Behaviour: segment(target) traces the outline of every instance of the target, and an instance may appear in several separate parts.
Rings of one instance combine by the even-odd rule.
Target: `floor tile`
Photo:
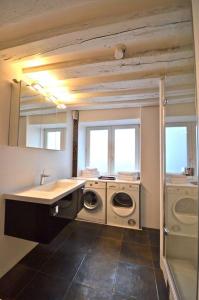
[[[112,300],[112,294],[102,289],[94,289],[80,284],[74,283],[73,283],[71,287],[67,293],[64,298],[64,300]]]
[[[118,240],[122,240],[123,238],[124,229],[119,227],[104,225],[101,232],[101,236],[105,238],[115,239]]]
[[[84,222],[74,221],[62,230],[58,236],[49,244],[45,245],[39,245],[35,248],[27,255],[7,274],[0,281],[0,298],[7,300],[16,300],[16,295],[18,300],[68,300],[82,299],[89,300],[141,300],[145,299],[150,300],[157,300],[157,290],[159,294],[159,300],[168,300],[167,291],[162,274],[159,268],[159,232],[155,230],[146,229],[142,231],[133,230]]]
[[[75,253],[87,253],[90,251],[94,244],[97,238],[96,236],[85,234],[87,235],[83,235],[79,232],[72,232],[72,233],[69,238],[64,241],[58,251],[60,253],[68,254],[69,255]]]
[[[126,262],[128,263],[132,263],[144,265],[152,267],[153,265],[151,250],[150,246],[133,243],[123,243],[122,245],[120,257],[120,261]]]
[[[155,275],[157,287],[159,296],[159,300],[169,300],[169,296],[168,293],[164,279],[162,271],[159,269],[155,269]]]
[[[148,232],[144,230],[138,230],[126,229],[124,232],[124,236],[123,241],[129,243],[138,243],[144,245],[150,244],[149,243],[149,239]]]
[[[119,294],[114,293],[112,296],[112,299],[110,300],[136,300],[136,298],[135,297],[131,297]]]
[[[40,270],[43,264],[52,256],[53,252],[50,248],[46,247],[46,245],[39,244],[38,246],[37,246],[23,258],[20,262],[20,264],[31,268],[36,270]]]
[[[143,227],[142,228],[142,229],[149,232],[149,231],[152,232],[159,232],[161,231],[157,228]]]
[[[28,286],[27,285],[18,296],[16,299],[19,300],[62,300],[67,289],[67,286],[65,280],[58,279],[38,273]]]
[[[25,286],[32,280],[36,273],[37,272],[33,270],[25,267],[22,265],[18,264],[0,279],[0,298],[5,299],[14,299],[16,296],[21,290]]]
[[[72,232],[71,228],[67,225],[52,241],[48,244],[46,245],[42,245],[46,248],[50,248],[49,249],[54,252],[62,245],[65,240],[69,238]]]
[[[103,237],[99,237],[95,242],[94,246],[93,244],[92,252],[90,252],[94,255],[101,256],[103,260],[106,257],[112,260],[119,260],[120,253],[121,249],[122,242],[120,240],[108,239]]]
[[[43,266],[41,270],[41,272],[54,277],[59,277],[65,279],[66,283],[69,284],[75,275],[79,267],[85,256],[84,254],[80,254],[76,253],[69,255],[68,255],[61,253],[55,253]]]
[[[155,279],[153,271],[153,269],[147,267],[134,264],[120,263],[119,264],[117,272],[115,290],[116,293],[124,295],[128,297],[134,297],[138,300],[144,300],[142,299],[153,300],[157,300],[157,294],[156,290]]]
[[[149,241],[151,245],[156,247],[160,247],[160,230],[156,229],[145,228],[145,232],[146,231],[148,232],[149,240]]]
[[[80,284],[74,283],[73,283],[71,287],[65,296],[63,300],[136,300],[136,298],[132,297],[128,297],[124,296],[124,295],[107,292],[106,290],[100,289],[94,289]]]
[[[160,232],[149,232],[149,240],[151,245],[153,246],[160,247]]]
[[[117,266],[117,262],[114,262],[116,261],[110,259],[110,257],[104,257],[104,259],[102,255],[95,255],[91,254],[86,257],[79,270],[76,277],[74,279],[76,283],[80,283],[89,287],[103,289],[103,290],[111,292],[114,285]]]
[[[160,268],[160,249],[159,247],[151,246],[151,250],[152,254],[153,264],[155,268]]]
[[[76,233],[79,233],[83,235],[98,236],[100,233],[103,227],[103,224],[101,224],[86,222],[74,221],[69,225],[71,230]]]

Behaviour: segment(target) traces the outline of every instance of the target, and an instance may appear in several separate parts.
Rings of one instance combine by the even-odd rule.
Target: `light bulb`
[[[63,103],[59,103],[58,105],[57,103],[57,108],[60,109],[66,109],[66,105]]]

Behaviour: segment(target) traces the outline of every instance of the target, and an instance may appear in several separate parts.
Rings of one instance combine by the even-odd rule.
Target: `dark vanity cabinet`
[[[78,212],[83,208],[82,197],[83,193],[83,189],[81,188],[61,199],[53,205],[51,206],[50,210],[50,214],[51,216],[67,220],[74,220],[76,217]]]
[[[70,194],[62,198],[56,202],[51,205],[29,202],[6,199],[5,218],[5,234],[11,236],[32,241],[40,243],[48,243],[68,224],[75,219],[78,213],[83,207],[82,200],[83,188],[81,188],[76,190]]]

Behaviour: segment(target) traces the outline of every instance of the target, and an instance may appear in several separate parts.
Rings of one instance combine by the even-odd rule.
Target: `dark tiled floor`
[[[151,230],[135,231],[102,225],[74,221],[66,228],[48,245],[39,245],[27,255],[9,272],[0,280],[0,299],[7,300],[103,300],[168,300],[166,288],[161,271],[159,267],[159,232],[156,230]]]

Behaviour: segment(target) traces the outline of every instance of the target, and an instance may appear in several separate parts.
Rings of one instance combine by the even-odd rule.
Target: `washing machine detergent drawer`
[[[99,181],[89,180],[88,180],[85,185],[85,188],[98,189],[106,189],[106,182]]]

